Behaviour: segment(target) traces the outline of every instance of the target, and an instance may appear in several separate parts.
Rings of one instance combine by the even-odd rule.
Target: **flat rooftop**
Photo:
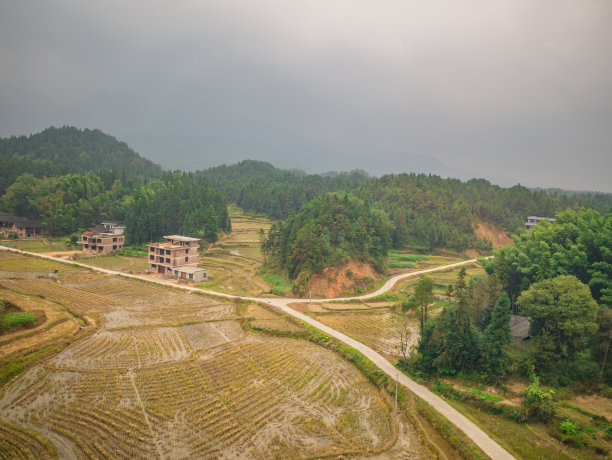
[[[208,270],[194,266],[186,265],[181,266],[171,267],[172,270],[185,273],[192,274],[204,272],[208,272],[206,271]]]
[[[152,247],[168,249],[185,249],[185,247],[183,246],[176,245],[171,242],[157,242],[153,243],[149,243],[149,246]]]
[[[169,236],[164,236],[164,238],[169,239],[176,241],[191,242],[196,242],[201,240],[198,238],[189,237],[177,235],[171,235]]]

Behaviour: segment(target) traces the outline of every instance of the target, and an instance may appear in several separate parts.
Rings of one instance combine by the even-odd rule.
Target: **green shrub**
[[[572,445],[575,447],[580,448],[584,447],[586,443],[586,439],[584,435],[585,432],[592,432],[592,429],[586,428],[582,429],[574,422],[566,418],[565,420],[561,422],[560,427],[561,434],[559,439],[564,443]]]
[[[564,433],[568,435],[577,435],[579,431],[579,429],[577,425],[572,421],[566,418],[560,425],[560,430]]]
[[[471,389],[471,393],[479,396],[481,399],[486,400],[491,400],[489,401],[497,402],[503,400],[503,398],[496,396],[490,395],[481,391],[477,389]]]
[[[390,256],[389,267],[394,268],[412,268],[418,262],[427,259],[427,257],[422,255],[414,254],[403,254],[391,251]]]
[[[137,247],[127,247],[124,249],[116,252],[115,254],[122,256],[135,257],[147,256],[148,252],[148,250]]]
[[[7,329],[21,324],[25,324],[39,320],[34,314],[30,313],[7,313],[1,320],[0,324],[3,329]]]
[[[526,398],[524,404],[526,408],[528,417],[535,420],[546,422],[552,419],[555,415],[556,409],[552,400],[555,393],[554,390],[545,391],[540,385],[540,381],[538,376],[535,373],[532,364],[529,377],[532,383],[531,383],[524,393]]]

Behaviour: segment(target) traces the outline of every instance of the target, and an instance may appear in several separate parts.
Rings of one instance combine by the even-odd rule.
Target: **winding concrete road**
[[[199,292],[234,300],[243,299],[265,303],[274,307],[315,327],[333,337],[356,349],[378,366],[381,370],[407,388],[420,398],[425,401],[462,431],[492,459],[509,460],[515,458],[475,424],[437,395],[398,371],[393,365],[377,352],[363,344],[328,326],[293,309],[288,305],[304,299],[260,298],[238,296],[174,283],[174,282],[152,279],[148,277],[124,273],[65,260],[60,258],[33,253],[0,245],[0,249],[71,264],[113,275],[153,282],[195,292]],[[432,272],[446,270],[463,265],[474,263],[476,258],[464,261],[419,271],[398,275],[390,279],[379,289],[372,293],[360,296],[329,299],[316,299],[318,301],[366,299],[378,296],[390,290],[399,280]]]

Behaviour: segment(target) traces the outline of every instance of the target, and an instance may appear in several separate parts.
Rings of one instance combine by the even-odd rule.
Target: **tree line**
[[[416,353],[408,360],[405,355],[400,365],[426,375],[448,375],[478,373],[486,382],[501,382],[509,375],[527,373],[534,379],[535,371],[544,376],[548,383],[563,385],[573,382],[587,380],[612,382],[612,372],[607,364],[612,338],[612,312],[610,305],[612,290],[612,212],[602,216],[596,210],[575,210],[560,212],[555,223],[541,222],[532,231],[525,231],[515,238],[515,245],[498,250],[494,259],[483,261],[487,274],[466,280],[465,269],[461,270],[455,284],[448,288],[448,304],[436,317],[428,318],[427,306],[433,302],[431,279],[422,278],[417,285],[414,294],[404,302],[404,307],[416,311],[421,321],[421,334]],[[530,318],[529,343],[525,351],[511,347],[510,314],[518,314]]]
[[[73,174],[44,178],[38,178],[31,174],[21,174],[0,198],[0,205],[2,210],[16,215],[42,219],[44,232],[53,236],[66,235],[83,230],[103,220],[118,220],[126,223],[126,238],[131,243],[142,243],[159,239],[162,235],[178,233],[203,238],[208,241],[216,241],[220,232],[232,230],[225,200],[218,191],[214,189],[206,179],[191,173],[166,173],[158,179],[131,179],[114,171],[106,171]]]
[[[422,174],[387,175],[380,178],[372,178],[361,172],[324,175],[309,175],[300,171],[280,170],[268,163],[248,160],[230,166],[224,165],[200,172],[231,201],[246,210],[262,213],[273,219],[284,219],[297,212],[310,201],[328,193],[345,191],[385,211],[392,224],[391,236],[394,248],[401,248],[408,244],[429,250],[440,247],[463,250],[469,247],[490,249],[489,243],[475,236],[474,227],[479,220],[490,222],[511,233],[523,227],[527,216],[535,215],[552,217],[561,210],[588,205],[606,213],[612,206],[612,194],[533,190],[519,185],[507,188],[494,185],[483,179],[473,179],[466,182],[455,179],[443,179],[438,176]]]
[[[364,171],[355,171],[347,173],[307,174],[298,170],[281,170],[266,162],[250,160],[245,160],[230,166],[224,165],[197,172],[209,179],[212,185],[220,191],[228,200],[248,211],[262,213],[273,219],[286,219],[293,213],[297,213],[306,203],[327,193],[341,190],[346,191],[352,190],[370,178]]]
[[[481,220],[492,223],[509,232],[513,233],[524,227],[527,215],[551,216],[562,210],[579,207],[583,200],[593,204],[593,194],[552,194],[539,190],[531,190],[519,185],[507,188],[494,185],[483,179],[473,179],[463,182],[457,179],[443,179],[437,176],[421,174],[385,175],[379,179],[362,184],[356,192],[359,197],[379,206],[387,212],[394,225],[393,240],[394,246],[399,248],[407,243],[426,246],[427,250],[442,246],[464,251],[467,247],[484,248],[486,243],[478,239],[474,232],[474,225]],[[600,197],[598,203],[606,213],[612,206],[612,194],[594,194]]]

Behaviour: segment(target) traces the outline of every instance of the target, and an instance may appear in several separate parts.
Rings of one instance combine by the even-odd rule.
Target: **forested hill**
[[[527,216],[532,215],[553,217],[556,213],[566,209],[597,204],[597,210],[604,214],[612,208],[612,194],[592,193],[556,194],[538,190],[532,190],[519,185],[507,188],[494,185],[483,179],[473,179],[465,182],[455,179],[443,179],[437,176],[421,174],[386,175],[363,185],[355,192],[359,197],[385,210],[394,224],[393,239],[395,247],[402,247],[407,241],[430,247],[451,247],[457,249],[464,249],[474,244],[473,223],[482,220],[493,223],[512,233],[523,227]]]
[[[331,173],[323,175],[311,175],[295,170],[281,170],[266,162],[250,160],[246,160],[233,165],[224,165],[197,172],[197,174],[205,176],[228,200],[247,210],[263,213],[274,219],[285,219],[292,213],[297,213],[303,205],[313,199],[329,192],[343,190],[352,190],[370,179],[366,173],[358,170],[346,173]]]
[[[72,173],[85,173],[89,171],[114,170],[129,177],[159,177],[163,171],[160,166],[142,157],[125,143],[99,130],[81,129],[73,127],[65,127],[59,128],[51,127],[39,133],[27,136],[0,138],[0,193],[4,193],[7,187],[13,183],[20,174],[29,173],[39,178],[57,176]]]
[[[204,176],[230,201],[248,211],[261,212],[273,219],[285,219],[298,212],[312,200],[333,192],[346,192],[386,212],[393,225],[390,230],[394,248],[400,248],[407,244],[416,244],[427,248],[448,247],[461,250],[471,247],[483,247],[487,243],[477,239],[473,226],[480,220],[488,221],[512,233],[523,227],[527,215],[552,216],[566,208],[593,207],[603,214],[612,208],[612,194],[596,193],[560,193],[556,191],[532,190],[520,185],[506,188],[495,185],[483,179],[473,179],[466,182],[456,179],[443,179],[438,176],[423,174],[399,174],[374,178],[361,171],[326,175],[309,175],[299,171],[278,169],[266,162],[247,160],[230,166],[223,165],[196,173]]]

